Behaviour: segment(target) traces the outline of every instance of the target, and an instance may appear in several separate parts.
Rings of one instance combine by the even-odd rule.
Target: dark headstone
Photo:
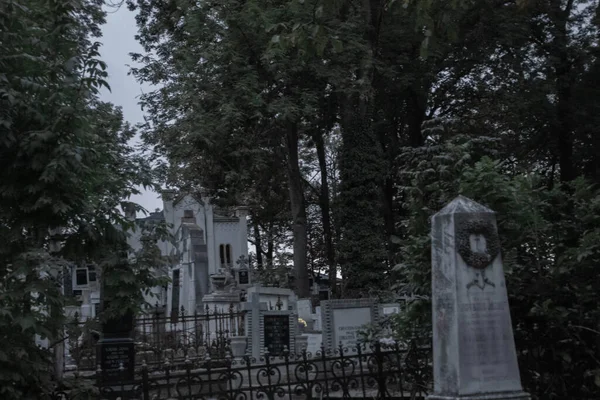
[[[290,351],[290,320],[288,315],[269,315],[271,316],[264,315],[264,345],[268,350],[270,355],[278,356],[283,354],[285,346]]]
[[[248,284],[249,282],[249,275],[247,270],[240,270],[239,273],[239,284]]]
[[[134,343],[132,339],[126,338],[119,338],[117,339],[103,339],[97,344],[98,358],[100,361],[100,367],[102,371],[102,379],[104,383],[128,382],[134,380],[135,358]]]

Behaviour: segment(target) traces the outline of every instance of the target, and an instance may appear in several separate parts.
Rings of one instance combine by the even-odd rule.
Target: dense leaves
[[[152,116],[145,130],[146,143],[170,162],[166,181],[175,186],[192,189],[207,188],[221,201],[250,203],[253,242],[259,267],[280,271],[293,242],[295,271],[310,267],[342,279],[342,295],[417,296],[397,326],[399,336],[429,333],[430,262],[430,216],[460,192],[497,210],[524,383],[536,398],[593,398],[599,391],[599,310],[592,297],[598,291],[593,266],[597,261],[598,184],[600,177],[600,142],[598,132],[598,2],[584,0],[512,1],[309,1],[225,0],[206,2],[138,0],[130,3],[139,10],[140,40],[148,53],[134,56],[144,66],[133,71],[139,79],[164,86],[142,99]]]
[[[52,355],[63,340],[64,306],[68,300],[63,294],[62,277],[73,265],[96,263],[104,275],[111,276],[111,270],[129,261],[117,252],[125,244],[125,230],[130,227],[118,210],[121,202],[136,192],[138,185],[152,185],[152,175],[147,165],[128,143],[135,133],[123,120],[121,110],[98,100],[99,89],[106,85],[106,66],[99,58],[99,43],[92,41],[100,35],[99,26],[104,20],[101,0],[63,1],[5,1],[0,3],[0,168],[3,172],[0,181],[0,345],[0,396],[4,399],[37,399],[50,388],[53,374]],[[143,286],[155,284],[156,280],[148,264],[136,267],[126,269],[133,275],[134,286],[123,296],[131,307],[137,307]],[[38,347],[36,339],[47,341],[49,347]],[[121,274],[116,279],[128,279],[128,274]]]

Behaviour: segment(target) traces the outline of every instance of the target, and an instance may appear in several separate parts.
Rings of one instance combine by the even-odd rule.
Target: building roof
[[[148,216],[141,218],[137,218],[136,221],[140,222],[144,221],[145,222],[163,221],[165,220],[164,215],[162,211],[158,211],[156,212],[151,212]]]

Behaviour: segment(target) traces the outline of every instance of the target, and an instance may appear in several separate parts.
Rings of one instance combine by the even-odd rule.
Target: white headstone
[[[472,200],[459,196],[433,217],[432,224],[432,284],[434,393],[429,398],[433,400],[442,399],[446,400],[463,399],[478,400],[503,399],[520,400],[529,399],[529,395],[522,390],[514,342],[509,306],[494,212]]]
[[[358,331],[364,328],[365,325],[377,322],[379,311],[378,306],[374,300],[370,299],[340,299],[320,302],[323,308],[322,315],[323,339],[327,349],[337,349],[340,344],[345,348],[351,350],[355,349],[358,341]]]
[[[303,335],[308,337],[307,346],[307,352],[311,354],[313,358],[317,358],[317,352],[321,351],[322,342],[323,338],[321,333],[306,333]]]
[[[312,315],[312,304],[310,299],[301,299],[297,301],[298,313],[299,317],[305,319],[305,320],[310,319],[311,319]]]
[[[316,331],[322,331],[322,324],[321,307],[316,305],[315,310],[315,314],[313,314],[313,318],[314,324],[313,329]]]

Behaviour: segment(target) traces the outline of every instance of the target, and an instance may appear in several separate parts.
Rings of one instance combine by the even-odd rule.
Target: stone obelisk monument
[[[529,395],[522,390],[517,360],[495,216],[493,211],[463,196],[459,196],[435,215],[432,220],[432,285],[434,393],[428,398],[432,400],[529,400]]]

